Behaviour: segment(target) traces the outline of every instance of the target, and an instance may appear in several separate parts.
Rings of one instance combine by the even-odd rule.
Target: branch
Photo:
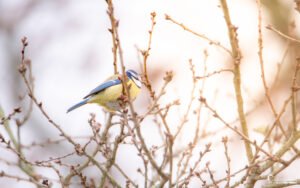
[[[241,80],[240,69],[241,57],[241,53],[238,42],[237,35],[237,27],[234,26],[231,22],[231,21],[227,4],[226,0],[220,0],[222,7],[223,12],[228,31],[231,47],[233,60],[234,70],[234,85],[238,110],[238,112],[243,134],[248,138],[249,137],[247,124],[243,105],[243,99],[241,91]],[[253,157],[253,154],[250,145],[247,141],[244,141],[244,143],[246,150],[248,160],[249,164]]]
[[[145,85],[149,91],[150,93],[151,98],[154,98],[154,93],[151,86],[148,76],[147,63],[148,58],[150,53],[152,40],[152,36],[153,34],[154,28],[156,24],[155,17],[156,19],[156,14],[157,13],[153,12],[151,14],[151,23],[152,21],[151,30],[150,28],[149,33],[148,46],[146,50],[142,51],[143,59],[143,66],[144,70],[143,70],[145,81]]]
[[[166,14],[165,17],[165,19],[170,21],[175,24],[179,26],[183,29],[191,33],[196,36],[205,40],[209,41],[209,43],[215,45],[219,47],[229,54],[231,56],[232,56],[232,52],[227,48],[225,47],[217,41],[215,41],[209,38],[202,34],[196,32],[192,30],[183,24],[178,22],[178,21],[175,20],[170,16]]]
[[[280,36],[288,40],[293,42],[300,43],[300,40],[296,39],[285,34],[276,29],[270,25],[269,25],[267,26],[266,27],[266,28],[276,33]]]

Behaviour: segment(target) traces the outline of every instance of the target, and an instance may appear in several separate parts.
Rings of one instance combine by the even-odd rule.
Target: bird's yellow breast
[[[118,99],[121,97],[123,90],[122,84],[118,84],[105,89],[97,94],[91,97],[88,103],[95,103],[101,105],[109,111],[115,111],[121,108],[119,104],[120,102]],[[129,89],[131,99],[134,100],[139,93],[140,93],[140,89],[133,81],[129,79],[127,82],[127,85],[130,86]]]

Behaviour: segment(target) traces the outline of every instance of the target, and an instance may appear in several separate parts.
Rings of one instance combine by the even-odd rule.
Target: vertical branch
[[[269,87],[268,86],[265,77],[264,65],[263,54],[263,40],[261,23],[262,19],[261,12],[261,4],[260,0],[256,0],[258,8],[258,43],[259,49],[258,53],[261,70],[261,76],[263,84],[264,89],[265,91],[265,95],[273,113],[277,120],[278,114],[273,103],[271,99]],[[277,123],[284,136],[287,137],[287,136],[282,124],[281,123],[279,117],[276,123]]]
[[[128,96],[128,87],[127,89],[125,82],[126,84],[127,78],[125,72],[125,65],[123,55],[123,53],[120,42],[118,30],[119,22],[115,17],[114,15],[114,11],[113,0],[106,0],[106,2],[108,6],[108,10],[107,12],[109,16],[111,23],[112,28],[109,30],[112,34],[113,42],[113,48],[114,60],[113,64],[114,64],[115,73],[118,73],[117,68],[117,51],[119,52],[118,54],[119,56],[121,68],[122,77],[121,79],[124,91],[123,91],[126,96]]]
[[[196,129],[193,141],[193,145],[196,145],[197,142],[199,137],[200,123],[202,107],[203,107],[203,102],[202,104],[200,101],[199,106],[196,113],[197,121],[196,126],[197,124]],[[203,75],[206,75],[207,69],[207,62],[208,54],[207,50],[204,50],[204,59],[203,63],[204,61]],[[206,81],[205,77],[202,82],[201,88],[199,90],[199,96],[203,96],[203,94],[206,82]],[[205,128],[202,130],[205,131]]]
[[[156,14],[157,13],[153,12],[151,14],[151,19],[152,23],[151,28],[149,31],[149,35],[148,46],[146,50],[142,51],[143,59],[143,68],[144,74],[145,84],[149,91],[152,98],[154,97],[154,93],[151,86],[148,75],[147,65],[147,61],[150,53],[152,40],[152,36],[154,29],[155,24],[156,26],[155,16],[156,18]]]
[[[188,117],[190,113],[193,102],[195,98],[195,96],[194,98],[197,82],[197,80],[195,74],[195,68],[193,64],[192,59],[189,59],[190,71],[191,69],[193,82],[191,93],[190,91],[190,99],[185,112],[179,126],[178,127],[175,134],[174,135],[174,140],[180,134],[182,129],[184,126],[188,121]]]
[[[171,135],[167,135],[168,144],[169,150],[169,156],[168,154],[169,160],[169,188],[172,188],[172,184],[173,170],[173,142],[174,144],[173,136]]]
[[[144,187],[147,188],[148,188],[148,163],[144,161],[145,174],[143,175],[145,176],[144,179]]]
[[[107,13],[110,19],[111,24],[111,28],[107,30],[111,33],[113,45],[112,49],[113,55],[113,60],[114,74],[116,74],[118,73],[117,64],[117,54],[118,48],[117,31],[118,23],[114,16],[114,8],[112,2],[112,0],[106,0],[108,7]]]
[[[228,188],[230,185],[230,179],[231,175],[230,177],[231,172],[230,163],[231,160],[229,155],[228,148],[227,143],[228,145],[228,137],[223,137],[222,140],[224,146],[225,152],[224,151],[225,155],[227,164],[227,168],[226,173],[227,174],[226,183],[225,187]]]
[[[292,86],[292,100],[291,104],[292,110],[292,124],[294,133],[296,130],[297,132],[297,105],[296,107],[297,101],[297,91],[299,91],[299,85],[298,87],[296,82],[297,80],[297,75],[300,68],[300,58],[297,58],[297,62],[294,75],[293,77]]]
[[[243,99],[241,91],[241,80],[240,69],[241,57],[241,53],[238,42],[237,35],[237,29],[231,22],[231,21],[227,4],[226,0],[220,0],[222,7],[226,24],[228,29],[228,33],[230,41],[232,53],[234,69],[233,71],[234,75],[234,85],[237,105],[240,122],[242,129],[243,134],[247,137],[249,137],[247,124],[243,105]],[[252,149],[251,151],[250,143],[245,140],[244,140],[248,161],[249,162],[252,160],[253,156]]]
[[[30,117],[32,113],[33,107],[33,102],[34,101],[30,100],[28,109],[26,113],[22,119],[17,121],[17,125],[20,126],[26,123]],[[29,60],[27,61],[26,62],[26,63],[28,67],[29,73],[28,77],[29,81],[31,84],[31,88],[34,93],[34,80],[32,72],[32,65],[30,60]]]

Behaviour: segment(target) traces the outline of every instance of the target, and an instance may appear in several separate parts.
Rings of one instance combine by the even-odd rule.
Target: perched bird
[[[121,109],[120,104],[120,98],[122,95],[123,91],[123,87],[122,83],[120,79],[122,75],[118,74],[117,74],[108,78],[105,82],[101,84],[90,92],[90,93],[83,98],[84,100],[78,103],[71,107],[67,110],[67,113],[83,105],[91,103],[95,103],[98,104],[106,109],[107,111],[112,112],[116,111]],[[128,70],[126,71],[127,81],[127,86],[129,86],[130,97],[133,101],[140,92],[141,86],[141,80],[139,74],[133,70]]]

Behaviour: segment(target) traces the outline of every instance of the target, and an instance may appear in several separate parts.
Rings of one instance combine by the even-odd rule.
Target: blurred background
[[[21,37],[26,36],[30,42],[25,54],[32,62],[32,71],[34,76],[35,94],[51,117],[72,136],[84,136],[92,134],[87,122],[90,112],[96,113],[99,122],[104,122],[105,115],[99,106],[87,105],[67,115],[66,110],[113,73],[113,61],[111,36],[108,30],[110,22],[106,13],[107,5],[103,0],[76,1],[68,0],[0,0],[0,104],[6,113],[10,113],[16,107],[28,108],[29,97],[21,100],[26,94],[25,86],[18,72],[18,66],[21,61]],[[202,76],[205,61],[209,72],[231,67],[230,57],[224,51],[208,42],[189,33],[164,18],[166,14],[193,30],[221,43],[228,48],[230,47],[222,11],[219,6],[219,0],[190,0],[192,1],[174,0],[159,1],[128,0],[124,1],[114,1],[115,15],[120,22],[119,30],[126,66],[141,72],[141,60],[136,48],[147,49],[149,31],[151,26],[150,13],[155,11],[157,15],[148,65],[150,80],[157,92],[162,85],[165,71],[174,70],[174,79],[161,103],[166,104],[175,99],[180,99],[182,105],[176,110],[171,112],[170,121],[175,130],[187,107],[193,83],[188,61],[192,58],[198,76]],[[299,46],[290,43],[272,31],[265,29],[265,26],[270,25],[288,35],[297,38],[299,34],[299,14],[295,9],[295,1],[277,0],[263,0],[263,17],[264,56],[266,79],[272,90],[272,96],[279,110],[288,94],[295,58],[299,53]],[[264,98],[264,92],[260,74],[257,39],[258,35],[258,12],[255,0],[228,0],[232,22],[238,29],[239,40],[243,55],[242,74],[243,91],[246,111],[255,110],[248,118],[250,130],[269,124],[274,118]],[[237,118],[232,80],[232,75],[225,73],[207,79],[204,95],[229,123]],[[31,118],[22,128],[22,143],[26,144],[59,137],[58,131],[43,118],[38,110],[34,108]],[[50,156],[59,156],[72,148],[66,143],[58,145],[52,145],[45,149],[39,148],[25,152],[28,158],[33,160],[46,159]],[[161,141],[149,120],[143,129],[148,145],[158,145]],[[126,157],[117,159],[131,175],[135,175],[138,164],[128,164],[127,158],[133,157],[128,148],[120,148]],[[147,111],[149,95],[145,89],[134,103],[138,114]],[[234,138],[235,142],[232,148],[232,158],[244,163],[246,158],[240,159],[238,154],[244,152],[238,137]],[[192,118],[182,133],[182,147],[189,142],[188,138],[194,133]],[[203,140],[198,147],[214,140],[219,140],[215,147],[221,144],[221,136],[233,134],[222,131]],[[0,185],[14,187],[28,186],[32,185],[0,177]],[[214,120],[209,121],[204,118],[202,122],[208,122],[205,131],[219,130],[224,125]],[[0,162],[0,170],[15,173],[19,171]],[[1,158],[17,158],[3,150],[0,154]],[[281,66],[278,81],[273,85],[274,79],[279,65]],[[225,164],[222,160],[211,164],[216,168]],[[250,135],[261,140],[260,135],[254,131]],[[290,170],[299,168],[300,164],[295,164]],[[238,169],[242,166],[235,163],[233,169]],[[193,111],[199,105],[195,104],[191,107]],[[289,179],[294,177],[287,172]],[[206,61],[204,50],[208,53]],[[135,177],[139,182],[139,176]]]

